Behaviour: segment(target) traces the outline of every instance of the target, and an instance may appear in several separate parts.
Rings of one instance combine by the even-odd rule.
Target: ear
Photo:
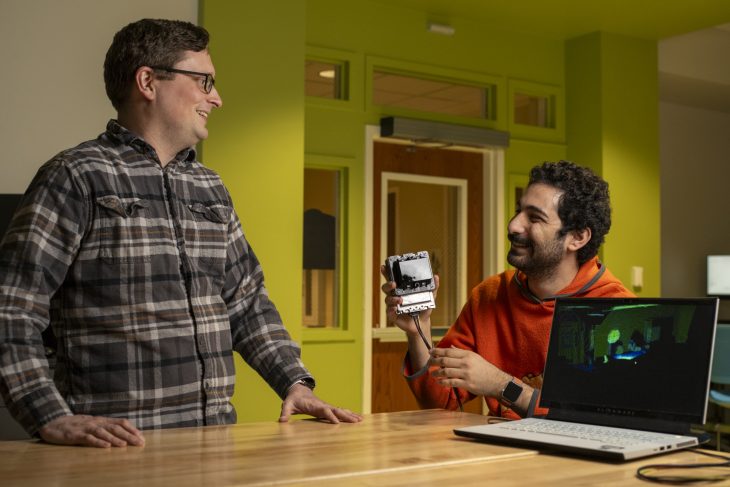
[[[136,71],[134,81],[135,79],[134,91],[138,92],[142,97],[150,101],[154,100],[156,93],[155,78],[153,69],[146,66],[142,66]]]
[[[576,252],[581,248],[585,246],[591,239],[592,233],[590,228],[583,229],[570,232],[567,237],[567,249],[571,251]]]

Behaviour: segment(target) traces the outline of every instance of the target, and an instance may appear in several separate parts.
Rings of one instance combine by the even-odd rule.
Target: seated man
[[[459,403],[481,396],[485,397],[491,415],[517,417],[533,413],[541,385],[554,306],[556,297],[608,297],[633,295],[596,259],[597,251],[610,227],[610,203],[607,183],[588,169],[565,161],[540,165],[532,169],[528,185],[508,226],[508,237],[511,243],[507,261],[516,268],[488,278],[474,288],[459,316],[437,347],[429,351],[419,335],[415,321],[408,315],[396,315],[396,307],[403,299],[390,294],[396,283],[387,281],[383,286],[388,320],[406,332],[409,346],[404,365],[404,374],[421,407],[455,409]],[[431,340],[430,310],[419,313],[419,320],[426,339]]]

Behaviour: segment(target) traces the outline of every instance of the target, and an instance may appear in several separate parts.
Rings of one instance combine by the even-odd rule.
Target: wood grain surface
[[[636,467],[648,463],[708,461],[693,452],[682,452],[637,462],[615,464],[548,454],[478,442],[454,436],[452,428],[486,422],[485,416],[440,410],[427,410],[366,415],[362,423],[333,425],[311,420],[299,420],[283,424],[272,422],[210,427],[146,431],[146,446],[114,449],[100,449],[50,445],[34,441],[0,441],[0,486],[63,486],[86,487],[158,486],[311,485],[440,485],[486,485],[490,479],[501,485],[616,485],[647,484],[634,478]]]

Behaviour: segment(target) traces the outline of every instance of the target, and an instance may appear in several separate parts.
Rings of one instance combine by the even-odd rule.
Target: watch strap
[[[287,394],[291,389],[291,388],[298,384],[302,385],[312,390],[315,388],[315,382],[313,378],[309,377],[305,377],[300,379],[296,381],[287,389]]]

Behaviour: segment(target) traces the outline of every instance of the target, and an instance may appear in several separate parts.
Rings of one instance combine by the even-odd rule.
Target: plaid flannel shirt
[[[13,416],[33,435],[42,425],[64,414],[83,414],[128,418],[141,429],[233,423],[236,417],[230,401],[235,379],[232,351],[237,350],[283,399],[292,383],[311,376],[301,363],[299,346],[291,340],[264,286],[261,267],[245,238],[230,197],[219,176],[196,161],[194,149],[182,151],[163,169],[152,147],[112,120],[98,138],[61,153],[41,167],[25,194],[0,248],[0,390]],[[40,334],[50,324],[57,339],[56,368],[51,379]]]

